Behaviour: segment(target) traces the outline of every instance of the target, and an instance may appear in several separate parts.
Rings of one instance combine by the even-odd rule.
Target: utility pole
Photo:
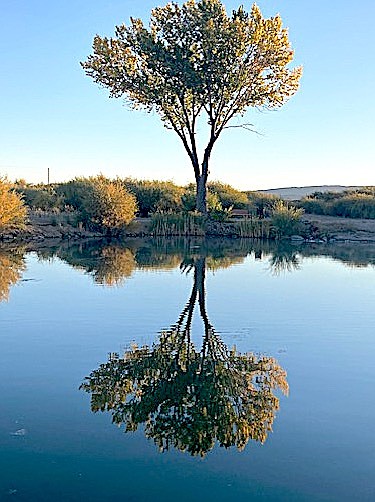
[[[50,169],[48,166],[47,171],[47,183],[49,186],[50,182]]]

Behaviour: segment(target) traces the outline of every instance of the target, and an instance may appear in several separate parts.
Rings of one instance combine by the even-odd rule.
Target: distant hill
[[[258,190],[259,192],[277,195],[286,200],[298,200],[315,192],[341,192],[345,190],[352,190],[360,188],[359,186],[351,186],[329,185],[323,185],[321,186],[292,187],[270,189],[264,190]]]

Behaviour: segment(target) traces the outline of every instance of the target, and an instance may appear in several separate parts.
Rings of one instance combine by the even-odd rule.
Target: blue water
[[[127,501],[254,500],[277,501],[375,500],[375,403],[373,387],[375,380],[375,256],[372,248],[351,250],[336,248],[282,250],[290,264],[292,254],[299,264],[275,268],[270,263],[279,250],[268,246],[262,253],[248,244],[211,250],[200,243],[156,246],[132,243],[128,250],[124,244],[118,253],[120,261],[111,260],[100,245],[85,249],[46,249],[24,254],[25,266],[17,283],[9,285],[9,298],[0,305],[0,500],[41,501],[98,501],[123,500]],[[160,453],[152,440],[145,437],[142,425],[134,434],[112,424],[111,412],[91,413],[90,394],[79,389],[85,378],[106,361],[110,352],[124,353],[134,341],[140,346],[157,341],[160,331],[175,323],[191,293],[194,272],[184,273],[178,265],[183,259],[193,265],[199,256],[204,256],[206,268],[206,309],[210,322],[228,347],[236,346],[237,351],[275,358],[287,374],[289,396],[276,391],[280,406],[265,444],[251,440],[243,451],[217,445],[202,458],[174,449]],[[196,309],[192,326],[194,341],[198,344],[203,332],[202,321]],[[121,269],[121,257],[127,262],[125,277],[113,273]],[[1,259],[7,253],[0,250],[0,281],[4,276]]]

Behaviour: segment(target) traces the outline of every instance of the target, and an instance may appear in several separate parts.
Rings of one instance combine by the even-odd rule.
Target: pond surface
[[[43,247],[28,253],[18,248],[0,250],[0,500],[39,501],[175,501],[216,501],[241,500],[284,501],[375,500],[375,363],[375,250],[372,245],[293,246],[236,241],[134,242],[118,244],[97,243]]]

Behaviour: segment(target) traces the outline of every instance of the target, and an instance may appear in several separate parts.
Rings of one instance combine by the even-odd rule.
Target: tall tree
[[[220,0],[189,0],[180,7],[176,2],[152,10],[149,27],[145,27],[141,20],[131,18],[129,26],[117,25],[114,38],[95,36],[92,53],[82,65],[86,72],[97,83],[109,89],[111,97],[124,97],[134,109],[141,108],[158,113],[166,127],[175,131],[181,140],[193,166],[197,190],[197,211],[206,212],[206,188],[209,161],[215,142],[234,116],[242,116],[249,107],[260,107],[273,108],[281,106],[297,89],[302,70],[298,67],[290,70],[287,65],[293,60],[293,51],[279,15],[267,19],[263,18],[259,8],[254,4],[248,14],[241,6],[229,16]],[[208,137],[203,151],[199,154],[197,143],[197,124],[200,117],[205,117],[208,124]]]

